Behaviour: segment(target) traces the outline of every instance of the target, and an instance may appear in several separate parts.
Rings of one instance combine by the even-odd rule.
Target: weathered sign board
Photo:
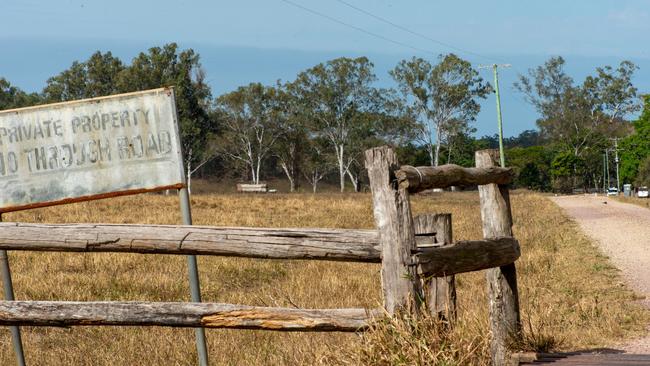
[[[184,187],[185,182],[173,89],[163,88],[148,91],[19,109],[0,111],[0,212],[4,212],[122,195]]]

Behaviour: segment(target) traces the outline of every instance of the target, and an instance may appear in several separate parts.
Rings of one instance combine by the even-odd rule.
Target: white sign
[[[0,213],[28,208],[95,199],[105,197],[183,187],[185,183],[173,90],[169,88],[5,111],[0,111]]]

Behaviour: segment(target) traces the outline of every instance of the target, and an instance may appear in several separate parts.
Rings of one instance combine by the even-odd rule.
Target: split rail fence
[[[158,326],[255,329],[282,331],[362,331],[368,328],[373,320],[400,311],[428,311],[452,321],[456,317],[454,274],[487,269],[490,320],[492,336],[492,358],[495,365],[506,364],[508,356],[507,345],[510,339],[519,335],[520,325],[515,263],[520,254],[519,244],[513,237],[508,185],[512,178],[511,169],[495,167],[496,151],[486,150],[476,152],[476,168],[464,168],[453,165],[437,167],[400,167],[393,151],[386,146],[366,151],[366,162],[372,193],[376,230],[239,228],[163,225],[56,224],[0,223],[0,250],[92,252],[124,252],[148,254],[184,254],[230,256],[276,259],[304,259],[380,263],[385,309],[304,309],[250,306],[219,303],[19,301],[0,301],[0,325],[33,326],[76,326],[87,325]],[[451,214],[428,214],[412,217],[408,195],[429,189],[469,185],[479,185],[484,240],[452,242]]]

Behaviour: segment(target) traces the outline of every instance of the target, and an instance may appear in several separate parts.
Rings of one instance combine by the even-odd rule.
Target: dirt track
[[[620,269],[624,278],[630,287],[640,295],[645,296],[644,304],[650,308],[650,210],[642,207],[624,203],[601,196],[562,196],[552,197],[553,201],[565,210],[567,214],[575,219],[584,231],[598,243],[605,254],[609,256],[616,267]],[[632,342],[621,347],[629,352],[638,353],[650,353],[650,334],[644,338]]]

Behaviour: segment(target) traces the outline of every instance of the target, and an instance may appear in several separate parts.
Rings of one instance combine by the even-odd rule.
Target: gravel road
[[[550,198],[579,224],[586,234],[593,238],[600,246],[605,254],[609,256],[614,265],[621,270],[623,276],[628,285],[640,295],[645,295],[644,305],[650,307],[650,210],[646,208],[621,202],[601,196],[596,197],[595,196],[560,196]],[[643,338],[618,347],[632,353],[650,353],[650,334]]]

